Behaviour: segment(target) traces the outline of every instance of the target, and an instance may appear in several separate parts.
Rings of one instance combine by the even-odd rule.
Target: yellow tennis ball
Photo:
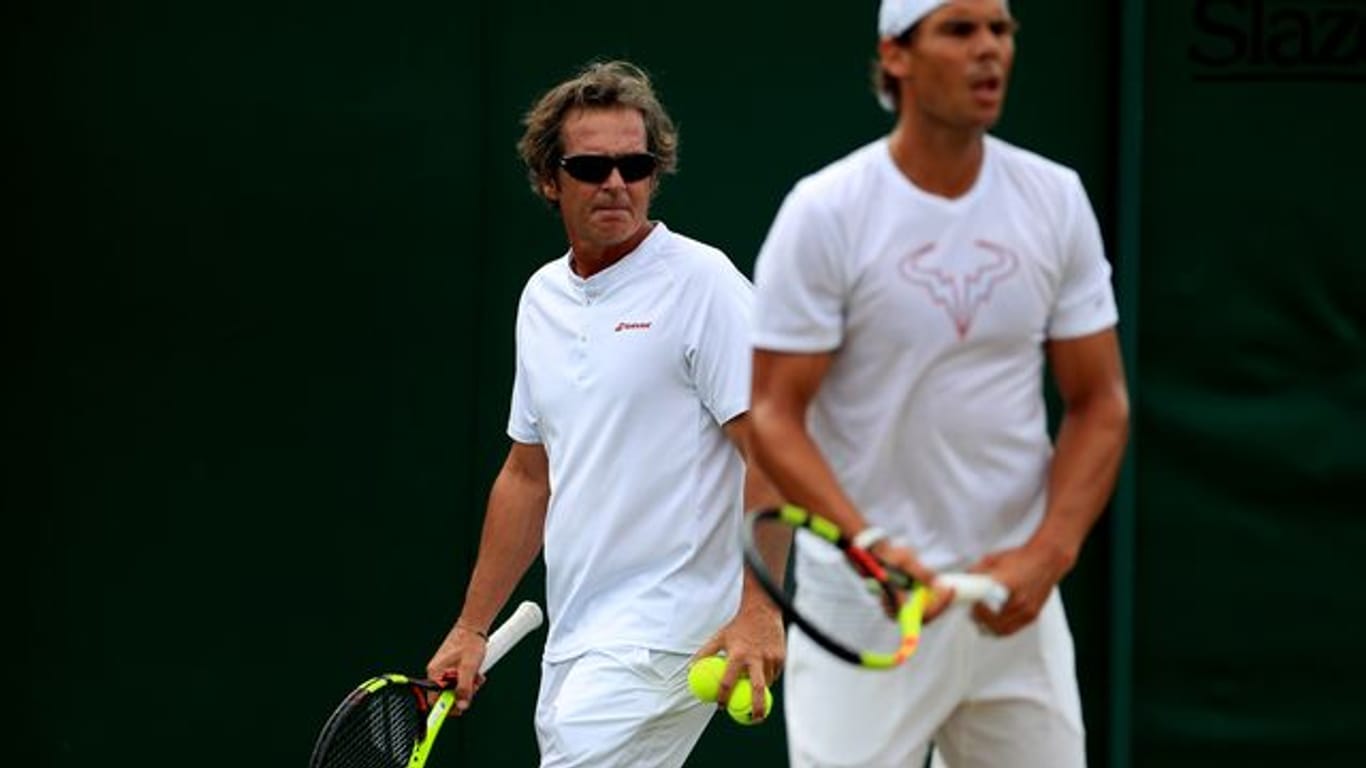
[[[690,667],[688,674],[688,682],[690,690],[700,700],[704,702],[716,702],[718,694],[718,687],[726,669],[726,660],[719,656],[711,656],[699,660]]]
[[[749,679],[739,679],[733,689],[727,705],[727,710],[732,719],[743,725],[752,725],[757,722],[753,720],[752,711],[753,692]],[[765,688],[765,719],[772,715],[773,708],[773,698],[771,689]]]

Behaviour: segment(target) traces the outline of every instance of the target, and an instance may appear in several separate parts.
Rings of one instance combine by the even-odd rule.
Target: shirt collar
[[[655,221],[651,232],[638,246],[615,263],[587,278],[575,274],[572,268],[572,250],[566,252],[561,260],[570,286],[575,292],[592,297],[600,296],[629,278],[653,261],[655,256],[660,250],[669,230],[663,221]]]

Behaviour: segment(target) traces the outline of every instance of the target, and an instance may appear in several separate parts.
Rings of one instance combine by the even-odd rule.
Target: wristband
[[[889,539],[888,534],[882,529],[874,526],[870,526],[865,528],[854,536],[851,541],[854,546],[860,549],[867,551],[878,543]]]

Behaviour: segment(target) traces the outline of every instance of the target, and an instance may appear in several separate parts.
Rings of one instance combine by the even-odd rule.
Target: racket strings
[[[836,657],[856,666],[872,669],[889,669],[899,666],[913,655],[918,645],[921,620],[926,601],[924,588],[908,577],[883,563],[866,550],[853,546],[850,539],[830,521],[791,505],[776,508],[763,508],[748,513],[742,531],[742,550],[747,567],[771,599],[780,606],[785,617],[798,627],[809,639]],[[766,522],[780,523],[813,534],[816,539],[842,552],[855,577],[869,587],[869,592],[881,602],[883,611],[897,628],[898,644],[893,652],[884,652],[853,646],[804,614],[788,591],[793,584],[780,582],[770,571],[755,542],[755,528]],[[839,622],[833,622],[831,628],[839,628]],[[909,598],[902,593],[910,590]]]
[[[364,695],[338,715],[339,719],[330,724],[331,736],[314,768],[403,768],[407,765],[415,743],[423,736],[425,730],[424,707],[420,698],[421,692],[405,685],[388,685]]]

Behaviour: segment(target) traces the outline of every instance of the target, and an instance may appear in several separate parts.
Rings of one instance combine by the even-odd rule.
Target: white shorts
[[[637,648],[604,648],[561,662],[544,662],[535,721],[543,768],[613,767],[632,768],[673,768],[683,765],[717,707],[697,700],[687,686],[688,655]]]
[[[1035,622],[1009,637],[985,635],[973,622],[967,607],[952,607],[924,629],[916,654],[900,668],[887,671],[864,670],[836,659],[795,628],[790,634],[785,679],[785,708],[790,764],[795,768],[921,768],[932,740],[936,751],[935,765],[953,768],[1082,768],[1085,764],[1085,742],[1071,636],[1056,588]],[[815,593],[804,596],[798,588],[799,609],[840,637],[873,649],[894,649],[897,632],[873,601]]]

